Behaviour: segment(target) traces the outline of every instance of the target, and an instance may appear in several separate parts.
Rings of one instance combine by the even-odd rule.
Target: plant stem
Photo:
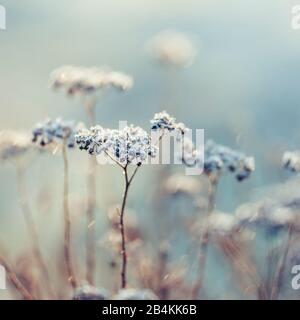
[[[24,286],[20,281],[10,265],[1,255],[0,258],[0,264],[5,268],[8,278],[12,284],[20,294],[25,300],[34,300],[35,298]]]
[[[288,232],[288,237],[285,248],[284,248],[282,260],[280,265],[279,266],[278,271],[275,278],[274,284],[272,288],[271,295],[271,299],[273,300],[277,299],[280,291],[280,287],[281,287],[285,269],[290,247],[292,243],[292,238],[294,229],[293,228],[292,223],[289,227]]]
[[[200,289],[202,288],[205,271],[207,254],[207,250],[209,242],[209,229],[207,224],[206,224],[203,229],[201,238],[200,243],[199,266],[199,275],[195,285],[193,288],[192,293],[192,299],[197,299],[199,294]],[[218,182],[218,176],[209,176],[210,186],[209,199],[208,203],[207,218],[211,215],[214,210],[216,193]]]
[[[119,225],[120,223],[121,241],[121,254],[122,258],[121,271],[121,289],[126,288],[127,280],[126,271],[127,273],[127,261],[126,240],[126,236],[124,218],[125,210],[128,194],[129,188],[134,177],[139,167],[137,166],[134,171],[130,178],[129,178],[128,174],[127,165],[123,168],[125,180],[125,190],[123,196],[120,214],[120,218]]]
[[[92,157],[90,157],[88,162],[87,179],[87,194],[88,192],[87,201],[87,216],[86,251],[86,278],[89,284],[94,285],[95,283],[96,256],[95,235],[95,217],[96,181],[95,177],[96,165],[96,159],[93,155]],[[94,126],[96,121],[95,116],[95,101],[88,101],[85,106],[89,121],[90,126]]]
[[[66,147],[66,143],[64,141],[62,149],[64,164],[64,177],[63,200],[64,223],[64,251],[65,261],[67,269],[68,279],[73,289],[76,289],[77,283],[72,263],[71,254],[71,246],[70,242],[71,238],[71,224],[69,208],[68,196],[69,192],[68,179],[68,163]]]
[[[17,164],[16,168],[17,172],[17,182],[18,188],[19,200],[23,214],[31,244],[33,251],[34,256],[41,270],[44,275],[46,282],[47,288],[52,298],[56,296],[53,288],[51,282],[47,266],[43,257],[40,247],[38,234],[36,228],[33,217],[28,201],[27,194],[24,168],[20,165]]]

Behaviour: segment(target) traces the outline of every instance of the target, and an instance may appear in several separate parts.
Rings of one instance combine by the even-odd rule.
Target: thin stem
[[[24,286],[20,281],[10,265],[4,258],[5,257],[0,256],[0,264],[5,268],[6,272],[8,278],[12,284],[20,294],[25,300],[35,300],[35,298]]]
[[[288,233],[288,238],[283,252],[283,256],[276,275],[273,287],[272,286],[271,299],[273,300],[277,299],[279,294],[285,270],[287,259],[292,241],[293,232],[294,230],[292,224],[289,226]]]
[[[131,176],[130,178],[128,174],[128,169],[127,164],[123,169],[124,171],[125,185],[125,190],[123,196],[121,207],[120,216],[120,221],[119,221],[121,236],[121,254],[122,258],[121,271],[121,289],[126,288],[127,280],[127,274],[126,276],[127,268],[127,261],[126,240],[126,235],[124,219],[125,210],[128,194],[129,188],[133,179],[136,174],[139,167],[138,165]]]
[[[75,289],[77,285],[77,280],[76,282],[75,274],[73,268],[71,256],[71,246],[70,242],[71,238],[71,224],[69,208],[68,196],[69,192],[68,179],[68,163],[66,147],[66,143],[64,141],[62,150],[64,163],[64,177],[63,200],[64,223],[64,251],[65,261],[67,269],[68,279],[73,289]]]
[[[203,285],[203,279],[204,279],[207,256],[207,250],[210,238],[209,235],[209,229],[207,223],[204,227],[200,241],[199,267],[199,275],[195,285],[193,288],[192,292],[192,296],[193,300],[198,298],[199,292]],[[210,189],[208,205],[207,218],[211,215],[214,209],[215,203],[216,192],[218,183],[218,176],[209,176],[210,185]]]
[[[31,244],[33,251],[34,257],[44,275],[46,282],[47,288],[51,296],[55,298],[55,293],[53,288],[51,282],[48,269],[42,254],[41,252],[38,234],[36,228],[31,210],[28,201],[26,186],[25,176],[25,172],[22,166],[17,164],[16,168],[17,172],[17,180],[18,188],[19,200],[23,214]]]
[[[89,158],[88,162],[87,179],[87,213],[86,211],[87,217],[86,244],[86,278],[89,284],[94,285],[95,283],[96,256],[95,231],[95,217],[96,195],[96,181],[95,177],[96,165],[96,159],[94,156]],[[95,99],[85,100],[85,107],[89,121],[89,126],[94,126],[96,122],[95,109]]]

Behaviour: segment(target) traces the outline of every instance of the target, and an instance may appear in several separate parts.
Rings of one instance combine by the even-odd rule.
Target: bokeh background
[[[83,0],[73,1],[1,0],[7,11],[7,31],[0,31],[0,129],[30,129],[36,122],[48,117],[60,117],[86,121],[85,114],[79,100],[68,98],[49,89],[49,73],[54,69],[65,64],[96,66],[108,65],[117,70],[121,70],[132,75],[135,81],[133,89],[123,95],[112,90],[102,95],[97,106],[97,121],[105,126],[117,127],[119,119],[147,127],[153,113],[165,109],[193,129],[204,128],[206,137],[242,150],[256,158],[256,170],[251,179],[240,185],[230,183],[228,187],[221,187],[217,197],[217,207],[231,213],[238,205],[261,194],[272,185],[286,180],[287,176],[280,168],[280,158],[284,150],[298,148],[300,143],[299,77],[300,73],[300,32],[290,28],[291,8],[298,1],[250,0],[231,0],[227,1],[211,0],[142,0],[105,0],[101,1]],[[31,202],[46,246],[53,241],[57,231],[54,216],[60,217],[62,166],[61,158],[44,156],[33,161],[28,172],[28,179]],[[171,72],[153,62],[145,47],[146,41],[163,29],[174,29],[190,35],[198,52],[195,62],[191,67]],[[13,168],[8,165],[0,165],[0,241],[13,252],[23,249],[25,239],[23,222],[16,196],[15,174]],[[152,169],[146,168],[144,173],[138,177],[129,202],[138,213],[138,220],[147,219],[147,209],[142,209],[152,201],[155,190]],[[110,204],[119,201],[121,191],[119,174],[106,168],[99,168],[98,212],[105,211]],[[79,210],[85,189],[82,177],[87,156],[73,152],[71,158],[71,179],[73,206]],[[224,297],[225,280],[215,272],[212,276],[214,283],[214,297]],[[233,177],[226,177],[222,181],[223,186]],[[80,238],[74,240],[76,246],[80,247]],[[98,230],[101,234],[102,226],[100,222]],[[80,217],[76,225],[80,228]]]

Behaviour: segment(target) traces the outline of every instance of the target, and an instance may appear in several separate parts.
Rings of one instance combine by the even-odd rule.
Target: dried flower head
[[[132,288],[128,289],[123,289],[118,292],[114,297],[114,300],[158,300],[158,298],[151,290],[147,289],[135,289]]]
[[[151,144],[151,139],[147,132],[142,129],[143,128],[132,126],[127,126],[123,129],[119,130],[105,129],[100,126],[91,127],[91,130],[82,130],[75,136],[76,142],[81,150],[86,150],[92,155],[105,155],[110,157],[114,161],[124,166],[131,164],[141,165],[147,161],[148,157],[155,157],[157,148]]]
[[[93,93],[101,89],[109,87],[113,87],[118,89],[122,91],[127,91],[132,87],[133,83],[133,78],[121,72],[113,71],[108,68],[85,67],[71,66],[62,66],[52,72],[51,77],[51,86],[54,88],[63,88],[68,94],[73,95],[78,94],[85,95]]]
[[[109,295],[107,291],[107,290],[94,287],[90,285],[86,285],[76,288],[73,298],[73,300],[105,300],[109,299]]]
[[[292,172],[296,172],[296,173],[300,172],[300,151],[288,151],[284,153],[282,159],[282,163],[284,167]]]
[[[153,57],[160,62],[168,65],[175,66],[188,66],[192,64],[196,55],[196,50],[193,45],[190,39],[186,35],[182,33],[169,30],[161,32],[152,39],[149,42],[148,46]]]
[[[61,143],[64,141],[66,142],[68,147],[70,148],[74,147],[74,136],[77,131],[81,126],[81,124],[77,124],[73,121],[64,121],[59,118],[55,120],[48,119],[43,122],[37,124],[31,133],[33,134],[32,141],[39,143],[42,147],[54,143]]]
[[[292,224],[296,223],[297,217],[296,213],[291,207],[285,206],[274,200],[268,198],[262,200],[255,203],[246,203],[239,207],[236,211],[236,216],[238,219],[241,226],[246,227],[260,227],[272,232],[280,229],[287,228]]]
[[[166,193],[174,195],[182,194],[194,196],[198,194],[200,194],[199,193],[201,189],[201,182],[197,179],[193,177],[180,174],[174,174],[168,178],[164,184],[164,189]]]
[[[22,156],[29,151],[32,147],[30,136],[30,134],[24,132],[18,131],[4,131],[0,132],[0,159],[3,160],[7,160],[19,158],[21,156]]]
[[[226,169],[230,172],[235,173],[235,176],[238,181],[241,181],[249,177],[251,173],[255,170],[255,165],[254,158],[246,156],[242,153],[221,145],[219,145],[214,142],[210,140],[205,145],[205,157],[204,170],[207,174],[224,169]]]
[[[207,219],[208,229],[211,234],[223,235],[227,235],[232,233],[233,232],[238,229],[239,223],[238,219],[233,215],[227,214],[229,213],[218,212],[214,211]]]

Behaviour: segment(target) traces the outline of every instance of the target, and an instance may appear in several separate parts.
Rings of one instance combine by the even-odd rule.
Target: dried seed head
[[[78,130],[78,129],[82,127],[82,124],[77,124],[73,121],[64,121],[58,117],[56,120],[47,119],[44,122],[38,123],[32,131],[32,141],[37,143],[41,146],[46,146],[53,143],[60,144],[65,141],[70,149],[74,147],[74,136]]]
[[[292,172],[296,172],[296,173],[300,172],[300,152],[298,151],[288,151],[284,153],[282,159],[282,163],[285,169],[289,170]]]
[[[27,153],[32,147],[30,136],[30,134],[24,132],[18,131],[3,131],[1,132],[0,133],[0,159],[3,160],[8,160],[18,158],[23,155]]]
[[[54,88],[61,88],[65,90],[67,94],[72,95],[78,94],[83,95],[94,93],[99,90],[109,87],[113,87],[122,91],[126,91],[132,88],[133,82],[133,78],[121,72],[113,71],[108,68],[87,67],[69,66],[63,66],[53,71],[50,77],[51,79],[51,86]]]
[[[182,194],[189,195],[193,196],[199,193],[201,189],[201,182],[197,179],[193,177],[179,174],[174,174],[168,178],[164,184],[164,189],[166,193],[174,195]]]
[[[190,39],[186,35],[182,33],[169,30],[161,32],[148,42],[148,47],[150,52],[155,59],[167,65],[175,66],[180,67],[184,66],[188,66],[192,64],[195,58],[196,54],[196,50],[193,45]]]

